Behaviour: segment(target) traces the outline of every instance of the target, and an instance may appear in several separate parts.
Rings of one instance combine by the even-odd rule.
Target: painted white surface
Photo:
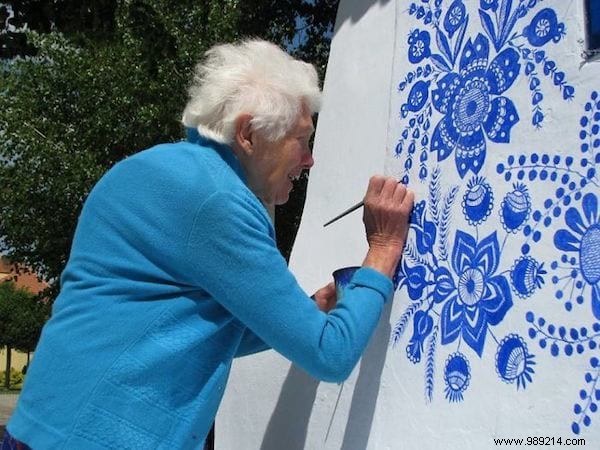
[[[463,342],[437,343],[434,364],[434,387],[431,401],[425,400],[425,348],[419,364],[408,360],[406,349],[413,332],[412,320],[396,346],[387,345],[392,331],[411,302],[404,287],[398,291],[393,304],[389,306],[361,362],[344,386],[317,382],[273,352],[237,360],[217,419],[217,449],[292,449],[486,449],[519,447],[495,446],[492,438],[562,437],[586,439],[586,445],[569,448],[600,448],[600,414],[590,414],[592,422],[577,436],[571,432],[571,424],[578,416],[572,411],[580,390],[587,386],[583,375],[591,371],[589,359],[600,354],[597,349],[580,354],[552,356],[528,335],[527,311],[533,311],[550,322],[577,328],[598,322],[591,313],[591,289],[584,290],[585,301],[568,312],[555,296],[556,286],[551,280],[550,262],[559,255],[551,239],[558,229],[566,229],[564,209],[531,250],[531,256],[545,263],[544,285],[523,300],[512,290],[512,306],[498,325],[490,325],[481,356]],[[396,87],[412,68],[407,61],[409,32],[426,27],[407,12],[411,1],[341,1],[324,90],[324,102],[315,141],[315,166],[311,171],[306,208],[289,266],[309,294],[327,282],[335,267],[360,264],[366,249],[360,211],[324,229],[321,224],[363,197],[369,176],[377,172],[402,177],[407,151],[396,158],[394,149],[408,120],[398,114],[410,91],[410,86],[401,92]],[[505,195],[513,189],[513,180],[507,183],[495,168],[512,154],[530,157],[532,153],[580,157],[580,120],[593,89],[600,91],[600,63],[583,63],[583,7],[581,1],[541,0],[517,28],[521,30],[542,8],[553,8],[568,32],[558,43],[545,46],[546,55],[558,64],[576,90],[574,100],[566,102],[550,80],[542,74],[544,123],[539,131],[531,125],[530,81],[523,72],[504,94],[513,101],[520,119],[512,128],[510,143],[487,142],[485,165],[477,175],[484,177],[494,190],[494,208],[488,219],[476,227],[471,226],[462,212],[462,202],[473,173],[460,177],[456,172],[453,154],[439,163],[431,150],[427,163],[430,173],[438,166],[442,172],[441,189],[444,193],[457,186],[457,200],[452,209],[448,254],[453,248],[456,229],[466,231],[481,239],[496,231],[501,243],[505,236],[498,210]],[[535,358],[534,374],[524,389],[501,381],[496,366],[497,341],[511,334],[520,335]],[[461,402],[449,402],[445,395],[444,369],[447,358],[459,350],[470,363],[470,382]],[[522,232],[509,235],[497,269],[508,279],[511,267],[521,255]],[[534,209],[556,190],[558,184],[526,181]],[[478,12],[479,0],[464,0],[470,18],[465,40],[482,32]],[[428,199],[430,180],[420,181],[414,168],[410,180],[419,200]],[[430,133],[444,115],[434,110]],[[582,190],[600,197],[598,184]],[[497,53],[491,48],[489,62]],[[453,2],[444,0],[444,8]]]

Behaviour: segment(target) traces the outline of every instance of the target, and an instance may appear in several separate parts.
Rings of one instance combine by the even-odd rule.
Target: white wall
[[[500,0],[494,12],[494,0],[434,1],[374,1],[341,1],[324,90],[325,98],[315,141],[316,165],[311,174],[305,212],[290,266],[308,293],[322,285],[336,267],[360,263],[366,247],[359,212],[324,229],[321,224],[362,197],[369,176],[377,172],[407,179],[419,198],[422,215],[416,213],[394,303],[388,308],[361,362],[345,385],[319,383],[271,352],[237,361],[217,421],[217,448],[222,449],[438,449],[493,449],[493,438],[555,437],[586,440],[586,448],[600,448],[600,415],[594,413],[600,400],[599,381],[600,283],[600,207],[593,202],[600,196],[600,178],[592,170],[600,161],[600,63],[584,61],[583,2],[559,0],[522,1],[524,15],[513,22],[506,20],[506,39],[493,42],[499,22],[521,2]],[[440,8],[438,34],[427,18],[427,10]],[[470,40],[480,59],[472,61],[467,44]],[[449,40],[447,58],[443,56],[444,36]],[[413,138],[416,144],[412,157],[409,148]]]

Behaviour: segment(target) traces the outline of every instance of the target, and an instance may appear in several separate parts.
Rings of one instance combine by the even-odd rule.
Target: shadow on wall
[[[340,7],[339,5],[336,19],[334,35],[348,20],[353,24],[357,22],[366,14],[368,10],[377,5],[381,8],[392,0],[340,0]],[[407,7],[408,9],[408,2]]]
[[[385,362],[391,328],[390,324],[391,302],[388,302],[380,320],[380,325],[376,330],[361,360],[359,372],[353,393],[350,410],[343,437],[342,450],[364,450],[367,446],[374,416],[381,377]],[[292,364],[283,384],[281,392],[262,441],[261,450],[305,450],[308,426],[319,383],[320,382]],[[337,413],[334,409],[333,414]]]

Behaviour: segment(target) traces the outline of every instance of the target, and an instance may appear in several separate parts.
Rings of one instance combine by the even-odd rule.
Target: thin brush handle
[[[345,216],[358,209],[364,206],[364,201],[362,201],[344,211],[337,216],[332,219],[324,224],[323,226],[325,227]]]

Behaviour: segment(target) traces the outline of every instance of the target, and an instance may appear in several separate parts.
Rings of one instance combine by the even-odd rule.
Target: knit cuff
[[[357,286],[365,287],[373,289],[380,293],[383,297],[385,302],[387,302],[391,296],[393,289],[393,284],[389,277],[386,276],[374,269],[367,267],[362,267],[356,272],[352,278],[351,283]]]

